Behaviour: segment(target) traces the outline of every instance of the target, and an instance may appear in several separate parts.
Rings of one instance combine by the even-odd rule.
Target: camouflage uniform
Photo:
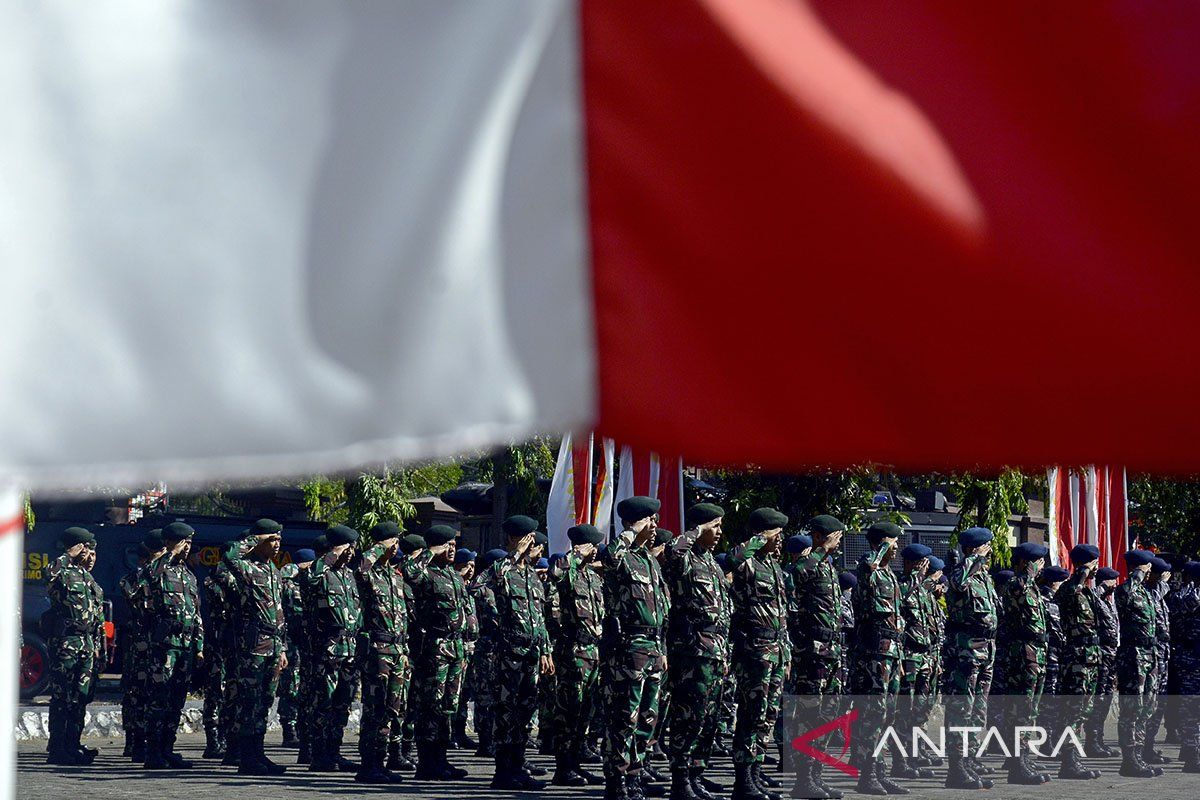
[[[900,731],[908,731],[914,728],[924,728],[929,719],[936,697],[937,678],[936,670],[940,655],[936,616],[938,605],[933,595],[931,584],[914,570],[905,575],[901,581],[901,612],[904,623],[902,674],[900,681],[900,701],[897,719]]]
[[[417,614],[417,607],[413,585],[417,578],[416,561],[409,556],[403,556],[395,566],[403,581],[406,605],[408,610],[407,633],[408,657],[405,662],[404,697],[403,705],[405,712],[402,724],[393,726],[389,741],[389,770],[404,765],[410,768],[412,763],[400,758],[401,745],[406,756],[414,744],[417,712],[415,674],[415,665],[419,662],[424,636]]]
[[[143,748],[145,740],[145,711],[148,700],[149,680],[149,644],[147,640],[146,597],[146,586],[143,564],[121,578],[118,584],[128,612],[126,623],[122,631],[122,674],[121,679],[122,701],[122,723],[129,748]]]
[[[668,751],[672,769],[681,771],[705,767],[712,755],[721,696],[729,669],[729,634],[733,602],[725,585],[724,576],[711,551],[696,547],[697,531],[693,530],[676,537],[668,547],[665,570],[672,601],[672,609],[668,631],[669,679],[673,694]]]
[[[359,748],[364,773],[373,770],[379,772],[384,770],[391,731],[402,723],[404,716],[404,681],[407,674],[407,631],[408,609],[406,603],[403,578],[383,557],[386,548],[381,544],[376,544],[361,555],[356,571],[363,616],[362,630],[368,642],[363,672],[362,707]]]
[[[948,577],[947,612],[946,692],[955,698],[947,707],[947,723],[982,728],[987,722],[987,699],[992,683],[998,621],[997,598],[992,579],[988,571],[988,555],[971,554],[966,556],[950,570]],[[966,735],[968,755],[973,758],[978,748],[978,733]],[[949,749],[952,764],[963,757],[962,749],[957,745]]]
[[[1004,663],[1005,684],[1002,688],[1005,694],[1023,698],[1021,702],[1014,703],[1015,718],[1007,720],[1009,727],[1022,726],[1034,726],[1037,722],[1040,699],[1044,689],[1047,657],[1046,653],[1049,635],[1045,600],[1031,575],[1025,573],[1014,576],[1003,588],[1000,594],[1000,641],[1003,649],[998,660]]]
[[[849,690],[850,678],[853,652],[855,648],[856,631],[853,602],[853,589],[848,589],[841,592],[839,607],[841,636],[840,643],[842,654],[842,661],[839,671],[838,683],[843,693]]]
[[[562,723],[555,710],[558,678],[557,669],[554,674],[538,676],[538,703],[536,716],[540,749],[548,755],[556,747],[557,733]],[[543,617],[551,650],[559,635],[560,607],[560,599],[557,592],[553,590],[545,578],[539,581],[542,592],[542,601]]]
[[[1039,585],[1039,590],[1043,597],[1046,609],[1048,638],[1047,647],[1047,668],[1043,694],[1047,696],[1057,695],[1059,691],[1060,659],[1065,643],[1062,626],[1060,607],[1048,585]]]
[[[1087,739],[1098,744],[1103,741],[1104,726],[1111,708],[1113,695],[1116,689],[1116,662],[1120,639],[1120,626],[1115,602],[1112,596],[1105,597],[1097,587],[1093,587],[1100,640],[1101,659],[1097,682],[1096,698],[1087,722]]]
[[[494,714],[497,671],[496,667],[497,617],[495,597],[491,585],[486,581],[487,573],[480,573],[473,580],[469,592],[474,601],[479,625],[479,636],[476,643],[470,674],[474,704],[474,726],[478,741],[479,755],[494,756]]]
[[[670,608],[670,598],[659,564],[645,546],[633,547],[635,533],[624,530],[603,552],[606,619],[605,676],[607,680],[604,770],[607,778],[639,778],[644,765],[648,745],[656,727],[659,711],[659,694],[666,667],[664,627]]]
[[[51,666],[50,683],[50,735],[49,750],[52,759],[64,752],[70,755],[79,749],[87,705],[93,694],[97,668],[102,660],[104,643],[103,595],[88,569],[73,562],[65,553],[50,566],[47,589],[53,626],[48,643]]]
[[[799,695],[832,696],[843,693],[842,597],[839,582],[839,574],[830,554],[815,550],[795,563],[790,572],[792,591],[789,618],[792,622],[792,658],[791,681]]]
[[[1157,619],[1155,603],[1142,578],[1145,574],[1134,571],[1116,590],[1116,604],[1120,625],[1120,645],[1118,649],[1116,669],[1119,700],[1118,738],[1121,748],[1136,747],[1140,751],[1145,739],[1145,726],[1153,713],[1156,702],[1155,691],[1155,679],[1157,672],[1157,642],[1156,629]]]
[[[1085,583],[1086,570],[1077,567],[1055,594],[1060,610],[1065,643],[1060,656],[1060,694],[1071,698],[1062,705],[1061,729],[1071,727],[1079,736],[1090,714],[1096,691],[1101,659],[1100,642],[1095,595]],[[1066,746],[1062,752],[1062,766],[1059,777],[1069,777],[1068,773],[1079,766],[1075,747]]]
[[[222,563],[216,566],[203,582],[203,601],[207,633],[205,651],[206,671],[204,688],[203,721],[210,748],[207,752],[210,757],[218,756],[236,737],[236,714],[224,710],[236,708],[235,670],[236,666],[236,632],[237,620],[235,602],[236,586],[227,566]]]
[[[559,599],[559,634],[554,640],[554,659],[557,677],[555,718],[560,721],[559,736],[555,744],[556,749],[575,769],[581,764],[587,732],[599,679],[600,643],[605,612],[602,580],[596,569],[582,561],[574,552],[569,552],[554,576],[554,589]]]
[[[1168,605],[1172,619],[1172,652],[1175,659],[1174,668],[1178,688],[1179,726],[1181,753],[1185,771],[1191,771],[1188,765],[1200,764],[1200,718],[1200,592],[1194,583],[1185,582],[1168,596]]]
[[[1170,682],[1170,666],[1172,662],[1170,623],[1170,612],[1166,601],[1170,586],[1166,583],[1160,581],[1150,588],[1150,594],[1155,603],[1156,621],[1156,661],[1158,669],[1155,678],[1154,691],[1158,698],[1154,709],[1146,723],[1145,743],[1147,750],[1146,757],[1150,756],[1149,750],[1153,745],[1169,702],[1164,699],[1169,693],[1168,687]]]
[[[311,742],[311,721],[307,713],[308,708],[303,699],[303,687],[306,681],[311,682],[311,678],[306,676],[311,670],[311,655],[308,649],[308,638],[301,586],[301,569],[293,562],[280,570],[282,599],[285,623],[288,666],[283,671],[280,677],[278,714],[287,741],[289,726],[299,742],[301,749],[306,752]]]
[[[473,579],[463,597],[463,611],[465,623],[463,640],[464,648],[464,655],[459,695],[455,705],[454,728],[453,733],[457,747],[460,737],[465,738],[470,703],[475,699],[474,693],[477,681],[474,675],[475,665],[475,653],[480,637],[480,619],[475,599],[470,586],[475,584]]]
[[[459,574],[451,565],[434,563],[432,552],[424,551],[415,558],[405,560],[412,563],[409,572],[413,579],[415,615],[422,623],[424,639],[415,664],[415,689],[418,708],[416,720],[416,736],[419,747],[432,754],[433,750],[444,751],[450,744],[451,721],[462,675],[463,649],[463,635],[466,623],[463,613],[463,599],[466,589]]]
[[[347,564],[335,568],[336,557],[332,552],[316,561],[310,569],[311,583],[314,683],[312,768],[325,771],[340,758],[340,747],[354,691],[358,664],[358,636],[362,626],[362,609],[353,567]]]
[[[154,756],[164,757],[172,753],[182,710],[198,655],[203,654],[204,638],[197,579],[185,562],[179,562],[169,550],[147,566],[149,608],[147,617],[150,622],[151,692],[147,708],[147,765],[155,762]]]
[[[901,611],[901,595],[899,581],[890,567],[879,563],[879,555],[877,550],[862,555],[856,570],[858,582],[852,596],[856,622],[856,648],[851,682],[854,695],[863,695],[861,713],[862,735],[853,736],[852,762],[865,776],[875,771],[881,763],[872,751],[882,732],[894,719],[900,684],[900,669],[903,650],[904,622]]]

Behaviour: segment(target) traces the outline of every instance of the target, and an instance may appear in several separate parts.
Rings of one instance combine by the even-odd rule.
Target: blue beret
[[[858,582],[857,576],[852,572],[847,571],[839,574],[839,585],[842,590],[853,588],[857,586]]]
[[[750,514],[747,524],[751,533],[758,533],[763,531],[772,530],[786,526],[789,520],[788,516],[773,508],[763,507],[755,510]]]
[[[931,548],[924,544],[920,543],[912,543],[901,549],[901,558],[907,561],[918,561],[929,557],[932,553]]]
[[[353,544],[357,542],[359,538],[359,532],[347,526],[339,525],[333,525],[324,533],[331,547],[343,544]]]
[[[535,569],[549,569],[549,564],[548,559],[542,557],[537,560],[535,564]]]
[[[1074,546],[1070,552],[1070,559],[1073,565],[1082,565],[1090,563],[1099,559],[1099,549],[1096,545],[1080,543]]]
[[[478,566],[481,571],[488,568],[497,561],[506,557],[508,554],[507,550],[497,548],[488,551],[482,555]]]
[[[845,530],[845,525],[838,519],[830,515],[818,515],[809,521],[805,528],[810,531],[827,535],[834,532]]]
[[[275,520],[267,518],[261,518],[251,525],[249,531],[249,535],[256,536],[265,535],[269,535],[281,532],[283,530],[283,526]]]
[[[698,503],[687,509],[686,516],[686,524],[690,529],[713,521],[724,516],[725,512],[723,508],[718,505],[710,503]]]
[[[623,500],[617,504],[617,513],[621,520],[628,523],[634,523],[657,514],[661,507],[661,503],[658,499],[642,496],[635,496]]]
[[[1100,581],[1116,579],[1120,576],[1118,571],[1109,567],[1102,567],[1097,570],[1095,578]]]
[[[426,533],[424,538],[430,548],[442,545],[454,540],[458,537],[458,531],[449,525],[439,524],[430,527]]]
[[[716,555],[715,559],[717,563],[726,574],[731,570],[731,568],[728,562],[728,553],[723,552]]]
[[[1155,556],[1150,551],[1139,549],[1127,551],[1124,555],[1127,566],[1135,567],[1150,563]]]
[[[1159,557],[1156,557],[1151,560],[1152,572],[1158,573],[1171,572],[1172,568],[1170,564],[1166,560]]]
[[[502,529],[506,536],[512,538],[524,536],[537,530],[538,525],[537,521],[528,516],[522,515],[515,515],[507,518],[502,524]]]
[[[294,563],[304,563],[314,561],[317,557],[315,552],[313,549],[303,548],[296,551],[294,558]]]
[[[1007,569],[1001,569],[996,572],[993,577],[995,582],[1000,585],[1003,585],[1013,579],[1014,575],[1014,571]]]
[[[393,521],[386,521],[378,523],[371,528],[369,533],[373,541],[378,542],[394,538],[400,538],[403,534],[398,524]]]
[[[475,560],[476,553],[468,549],[464,548],[456,550],[454,561],[455,565],[462,565]]]
[[[804,550],[812,547],[812,540],[810,536],[802,534],[797,534],[792,536],[788,537],[785,544],[786,552],[794,554],[802,552]]]
[[[1054,583],[1063,581],[1068,578],[1070,573],[1063,567],[1056,565],[1051,565],[1043,568],[1038,576],[1046,583]]]
[[[585,524],[571,527],[567,532],[568,540],[575,545],[588,543],[597,545],[603,542],[604,535],[596,526]]]
[[[935,573],[944,570],[945,566],[944,560],[936,556],[930,555],[929,560],[928,573]]]
[[[961,532],[959,536],[959,543],[963,548],[973,549],[990,542],[994,539],[993,532],[985,527],[972,527]]]
[[[1029,562],[1047,558],[1049,554],[1049,547],[1031,542],[1024,542],[1012,550],[1012,557]]]
[[[1200,562],[1194,561],[1189,561],[1184,565],[1183,572],[1187,577],[1195,579],[1196,578],[1200,578]]]
[[[879,541],[885,538],[899,538],[903,532],[901,528],[893,522],[881,521],[874,523],[866,529],[865,534],[870,541]]]
[[[566,558],[566,554],[561,552],[557,552],[551,554],[549,558],[549,563],[553,565],[562,560]]]

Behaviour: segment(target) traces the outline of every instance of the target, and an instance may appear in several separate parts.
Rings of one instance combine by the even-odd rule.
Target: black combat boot
[[[572,756],[571,763],[572,767],[575,772],[585,779],[588,785],[604,785],[606,782],[602,775],[593,772],[583,767],[583,749],[581,748]]]
[[[624,777],[620,775],[605,775],[605,787],[603,800],[629,800]]]
[[[1164,755],[1161,751],[1154,749],[1152,741],[1148,739],[1141,752],[1141,760],[1146,764],[1150,766],[1162,765],[1170,763],[1174,760]]]
[[[752,779],[749,764],[741,764],[735,763],[735,782],[731,800],[768,800]]]
[[[311,761],[311,746],[310,741],[306,739],[302,739],[300,742],[297,754],[296,765],[308,765]]]
[[[156,726],[149,726],[147,730],[145,748],[145,760],[142,768],[149,770],[168,770],[169,766],[164,757],[164,743],[160,728]]]
[[[417,780],[440,780],[441,769],[436,750],[436,744],[432,742],[420,741],[416,745],[416,768],[414,776]]]
[[[290,749],[300,749],[300,741],[297,735],[297,727],[295,721],[287,721],[282,724],[282,741],[281,746]]]
[[[460,717],[455,719],[454,724],[452,742],[457,749],[470,750],[475,750],[478,746],[478,742],[470,737],[466,731],[466,717]]]
[[[826,796],[834,800],[841,800],[843,793],[842,791],[833,787],[824,781],[822,776],[824,765],[815,759],[812,763],[811,774],[815,783],[826,792]]]
[[[583,776],[576,771],[573,758],[565,753],[555,755],[555,771],[551,781],[552,785],[565,786],[585,786],[589,783]]]
[[[764,773],[762,769],[763,764],[759,762],[753,762],[750,766],[750,778],[761,793],[770,800],[783,800],[783,795],[773,790],[772,784],[779,784],[774,779]]]
[[[240,738],[235,737],[227,740],[225,752],[221,764],[224,766],[239,766],[242,757],[242,753],[241,749],[242,743]]]
[[[634,778],[630,778],[631,782],[636,782],[640,787],[641,795],[647,798],[659,798],[668,796],[668,790],[666,786],[653,782],[647,773],[647,770],[645,768]]]
[[[889,778],[887,774],[887,768],[882,759],[876,760],[876,776],[879,782],[884,788],[889,795],[905,795],[910,794],[910,790],[896,783]]]
[[[1146,778],[1156,777],[1162,774],[1162,770],[1145,764],[1138,756],[1137,746],[1127,746],[1122,748],[1122,762],[1119,773],[1123,777]]]
[[[146,755],[146,733],[144,729],[140,729],[135,732],[134,739],[132,743],[130,758],[133,763],[144,763]]]
[[[890,771],[890,777],[906,779],[927,778],[932,778],[934,775],[932,770],[928,770],[914,766],[897,747],[892,750],[892,761]]]
[[[797,800],[816,798],[822,800],[827,797],[825,791],[814,779],[813,760],[798,753],[795,760],[796,774],[796,779],[789,796]]]
[[[313,772],[333,773],[339,771],[331,743],[324,731],[313,734],[310,745],[311,757],[308,768]]]
[[[1182,746],[1180,753],[1180,757],[1182,764],[1182,772],[1187,773],[1200,773],[1200,750],[1193,746]]]
[[[387,769],[385,765],[385,750],[370,750],[360,747],[360,767],[355,776],[355,782],[374,785],[388,785],[401,782],[401,776]]]
[[[985,786],[980,776],[973,774],[964,760],[960,755],[955,754],[950,757],[948,774],[943,787],[949,789],[972,790],[983,790]]]
[[[856,793],[879,796],[887,795],[888,791],[879,780],[874,758],[865,761],[860,768],[859,778],[856,787]]]
[[[1022,757],[1012,757],[1007,760],[1007,783],[1017,785],[1040,785],[1044,782],[1042,777],[1048,777],[1034,770],[1029,762]]]
[[[358,769],[358,764],[342,755],[342,745],[344,733],[344,729],[339,729],[335,732],[333,741],[331,745],[331,754],[333,761],[337,764],[338,771],[345,772],[356,773]]]
[[[460,780],[466,778],[469,774],[467,770],[452,765],[447,758],[448,742],[443,742],[438,745],[438,751],[440,766],[441,780]]]
[[[126,727],[125,732],[125,741],[122,753],[122,757],[128,758],[132,756],[135,738],[134,732],[130,729]]]
[[[705,779],[703,774],[705,768],[701,766],[694,766],[688,769],[688,777],[693,793],[698,800],[717,800],[717,796],[713,794],[706,785],[706,783],[714,783]]]
[[[670,800],[699,800],[693,789],[689,779],[688,770],[680,768],[676,768],[671,770],[671,784],[669,796]]]
[[[226,754],[225,749],[222,744],[219,732],[216,726],[212,725],[205,725],[206,746],[202,754],[202,758],[207,759],[223,759]]]
[[[1068,780],[1091,780],[1099,777],[1099,772],[1085,768],[1077,750],[1072,746],[1066,746],[1061,753],[1061,763],[1058,778]]]

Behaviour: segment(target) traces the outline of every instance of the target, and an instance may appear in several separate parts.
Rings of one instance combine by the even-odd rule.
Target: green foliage
[[[427,495],[436,496],[460,484],[463,473],[462,467],[453,461],[394,469],[386,467],[379,472],[361,473],[357,477],[346,479],[315,476],[301,485],[310,518],[332,524],[345,524],[364,532],[381,521],[397,521],[403,529],[404,521],[416,515],[416,509],[410,501],[414,498]]]
[[[1011,565],[1011,550],[1008,539],[1010,515],[1028,512],[1028,504],[1024,493],[1027,479],[1019,470],[1006,468],[995,478],[966,473],[952,476],[950,481],[956,498],[960,506],[959,522],[951,539],[951,546],[957,546],[957,533],[970,527],[987,527],[995,534],[991,558],[992,564],[1007,567]]]
[[[1147,475],[1131,475],[1129,481],[1130,523],[1133,533],[1145,544],[1154,544],[1163,551],[1194,555],[1200,552],[1200,476],[1190,476],[1177,480],[1160,479]]]
[[[29,493],[25,493],[23,500],[25,521],[25,532],[32,531],[36,523],[36,517],[32,505],[31,497]]]

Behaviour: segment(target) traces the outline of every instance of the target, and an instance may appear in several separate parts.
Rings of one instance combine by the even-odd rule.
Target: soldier
[[[311,721],[308,714],[309,707],[303,700],[303,687],[312,680],[307,675],[311,669],[311,657],[301,585],[317,556],[313,549],[303,548],[296,551],[293,563],[287,565],[280,571],[283,608],[285,617],[288,666],[281,675],[279,694],[279,716],[283,732],[283,747],[300,749],[297,763],[306,764],[310,761]]]
[[[1104,727],[1111,708],[1113,695],[1116,685],[1115,663],[1119,642],[1119,621],[1114,599],[1119,573],[1110,567],[1104,567],[1097,570],[1093,591],[1095,595],[1100,642],[1101,658],[1095,701],[1087,722],[1085,745],[1085,754],[1091,758],[1116,756],[1118,751],[1107,746],[1104,741]]]
[[[667,757],[660,744],[667,734],[666,727],[670,721],[671,692],[672,688],[668,670],[659,689],[659,712],[656,726],[647,745],[647,754],[642,773],[644,784],[656,784],[666,782],[666,777],[653,765],[652,761],[666,761]],[[648,549],[652,557],[657,561],[665,579],[665,562],[667,547],[675,537],[674,532],[660,527],[656,529],[655,537]],[[667,795],[666,787],[644,785],[643,790],[646,795],[655,797]]]
[[[494,759],[495,753],[493,738],[496,683],[496,645],[498,637],[495,596],[488,578],[490,567],[499,559],[507,556],[507,550],[496,548],[485,553],[481,558],[474,579],[467,591],[474,600],[480,628],[472,668],[475,726],[478,743],[475,755]]]
[[[998,660],[1005,662],[1005,685],[999,688],[1015,698],[1012,702],[1013,718],[1009,720],[1012,726],[1032,727],[1037,723],[1039,704],[1044,686],[1048,632],[1045,601],[1036,584],[1036,577],[1049,554],[1048,547],[1027,541],[1012,550],[1013,576],[1000,591],[1000,641],[1003,648]],[[1050,780],[1049,776],[1033,768],[1031,753],[1025,751],[1025,744],[1022,740],[1020,751],[1008,759],[1008,784],[1039,785]]]
[[[88,568],[95,545],[95,537],[85,528],[69,527],[60,535],[59,545],[63,553],[49,569],[47,594],[50,601],[48,643],[51,659],[51,702],[49,716],[50,739],[48,743],[48,764],[78,766],[91,764],[95,755],[80,744],[87,704],[92,692],[97,664],[101,662],[104,642],[104,620],[102,593],[97,594]]]
[[[387,770],[415,771],[417,765],[411,760],[415,738],[416,711],[414,670],[419,657],[423,633],[416,615],[416,604],[413,586],[417,575],[418,556],[428,547],[423,537],[409,532],[401,538],[399,544],[399,554],[394,560],[393,566],[403,578],[408,617],[407,625],[408,657],[405,661],[404,700],[402,704],[405,709],[403,723],[393,726],[389,739]]]
[[[1056,599],[1057,591],[1070,575],[1066,569],[1057,565],[1050,565],[1044,567],[1037,579],[1038,587],[1043,597],[1047,614],[1048,632],[1046,677],[1043,696],[1055,696],[1059,694],[1059,669],[1060,659],[1065,643],[1062,626],[1060,609]]]
[[[284,767],[273,762],[265,755],[264,742],[268,715],[276,694],[279,675],[287,665],[281,579],[274,561],[280,550],[282,526],[276,521],[263,518],[254,523],[243,540],[232,543],[222,554],[222,560],[235,582],[235,602],[238,613],[235,677],[237,683],[238,713],[237,740],[228,744],[238,751],[238,773],[250,775],[278,775],[286,771]]]
[[[137,764],[145,761],[145,711],[148,698],[149,678],[147,599],[145,568],[148,563],[161,555],[165,547],[160,529],[153,529],[138,546],[138,565],[119,581],[119,585],[129,613],[124,627],[122,651],[123,663],[121,683],[122,689],[122,723],[126,737],[124,754]]]
[[[415,689],[418,708],[416,720],[418,761],[416,777],[423,780],[457,780],[466,776],[466,771],[449,765],[446,754],[450,743],[451,722],[462,676],[463,638],[466,622],[463,611],[466,588],[453,565],[457,530],[445,525],[433,525],[424,537],[427,548],[414,558],[407,572],[412,576],[417,618],[421,620],[423,631],[420,659],[415,666]]]
[[[617,503],[617,513],[626,529],[603,550],[606,620],[605,667],[607,679],[604,763],[606,800],[640,800],[644,795],[643,767],[659,711],[659,693],[667,665],[663,634],[670,607],[668,590],[658,562],[649,554],[648,546],[655,538],[660,501],[637,495]]]
[[[464,614],[465,618],[463,679],[461,683],[460,692],[456,705],[452,733],[452,746],[456,749],[475,749],[479,743],[471,739],[465,730],[468,718],[468,705],[474,698],[474,689],[475,681],[473,673],[474,656],[480,633],[479,617],[474,597],[471,593],[470,588],[474,581],[476,562],[479,554],[464,548],[456,551],[455,560],[455,567],[468,590],[464,598]]]
[[[987,699],[991,686],[996,645],[995,638],[998,622],[996,593],[988,569],[993,533],[986,528],[972,527],[960,533],[959,544],[964,558],[951,569],[948,578],[947,607],[947,694],[955,698],[947,707],[947,723],[982,729],[987,719]],[[974,789],[992,788],[992,781],[981,776],[975,758],[979,736],[968,734],[964,736],[963,749],[952,747],[949,752],[950,762],[945,788]]]
[[[1168,596],[1168,603],[1172,619],[1172,651],[1175,658],[1174,668],[1177,683],[1179,708],[1178,720],[1181,749],[1182,773],[1200,773],[1200,686],[1200,585],[1200,562],[1187,562],[1183,568],[1184,578],[1179,587]]]
[[[357,661],[358,634],[362,626],[362,610],[353,565],[358,532],[346,526],[334,525],[325,534],[330,550],[310,568],[311,623],[314,663],[314,690],[313,737],[309,769],[316,772],[357,771],[358,765],[341,755],[341,745],[352,699]]]
[[[843,694],[849,691],[853,652],[856,646],[856,629],[854,616],[853,595],[858,583],[858,576],[850,570],[839,573],[838,582],[840,590],[840,599],[839,603],[840,615],[842,662],[839,672],[838,682]]]
[[[582,767],[587,730],[599,678],[599,646],[604,618],[603,585],[601,577],[591,565],[604,538],[600,530],[590,525],[578,525],[569,529],[567,534],[572,547],[552,575],[552,591],[558,596],[559,618],[559,634],[554,640],[554,661],[556,670],[555,717],[561,721],[555,748],[556,769],[551,782],[556,785],[579,786],[603,782],[600,778]]]
[[[232,711],[236,706],[236,627],[238,623],[234,580],[226,565],[218,563],[205,579],[202,587],[204,618],[207,634],[205,644],[205,659],[207,671],[204,683],[203,720],[206,737],[206,747],[201,757],[211,759],[225,759],[223,763],[234,766],[238,764],[239,748],[229,746],[236,738],[236,714]],[[225,549],[235,542],[225,543]]]
[[[1146,585],[1154,555],[1146,550],[1130,550],[1123,555],[1129,572],[1127,580],[1116,589],[1115,598],[1120,627],[1120,641],[1116,664],[1119,699],[1118,736],[1123,758],[1120,774],[1127,777],[1155,777],[1162,774],[1161,768],[1149,766],[1142,759],[1146,723],[1153,713],[1155,700],[1155,678],[1157,671],[1156,605]]]
[[[897,543],[903,531],[891,522],[875,522],[865,531],[869,549],[860,559],[857,568],[858,583],[853,596],[856,625],[856,652],[851,680],[853,693],[864,696],[862,715],[864,734],[853,738],[852,762],[860,771],[857,791],[864,794],[907,793],[905,789],[888,778],[883,760],[872,752],[882,732],[894,719],[899,686],[904,629],[899,581],[889,564],[898,550]]]
[[[686,515],[688,530],[670,544],[664,570],[672,600],[672,611],[668,630],[669,680],[674,698],[668,748],[672,775],[671,800],[708,800],[714,796],[703,782],[703,774],[712,755],[722,690],[728,669],[729,637],[732,604],[721,569],[712,552],[721,540],[724,510],[715,504],[701,503],[689,508]]]
[[[789,572],[791,587],[790,607],[792,655],[790,681],[796,695],[815,703],[823,717],[834,718],[830,715],[844,690],[844,656],[841,579],[834,561],[845,530],[844,524],[833,516],[819,515],[807,522],[808,542],[800,540],[801,552],[805,543],[812,549],[800,556]],[[796,752],[794,759],[797,769],[796,783],[791,793],[793,797],[840,797],[841,793],[824,782],[821,776],[823,765]],[[818,712],[817,708],[806,708],[809,713]]]
[[[395,522],[379,522],[369,532],[373,545],[361,555],[355,568],[363,620],[362,632],[366,640],[365,664],[363,669],[362,712],[359,743],[360,767],[355,777],[356,782],[370,784],[400,783],[400,776],[385,767],[392,726],[401,724],[403,717],[403,679],[405,674],[407,619],[403,579],[392,566],[391,559],[398,553],[401,530]]]
[[[1099,549],[1094,545],[1078,544],[1069,552],[1073,569],[1071,575],[1057,590],[1056,599],[1060,610],[1064,640],[1060,661],[1060,693],[1072,699],[1064,701],[1062,726],[1071,728],[1078,734],[1088,718],[1096,691],[1100,659],[1098,619],[1094,594],[1088,585],[1098,567]],[[1062,747],[1059,777],[1065,779],[1093,779],[1100,777],[1101,771],[1084,768],[1078,750],[1069,744]]]
[[[733,645],[731,636],[726,651],[727,674],[722,686],[713,752],[717,756],[728,757],[733,754],[730,742],[735,723],[736,709],[736,684],[732,674]],[[715,560],[722,570],[724,589],[729,597],[732,610],[732,576],[727,551],[715,555]],[[710,785],[712,781],[702,777],[702,783],[710,793],[720,790]]]
[[[557,717],[555,711],[556,688],[558,677],[556,668],[554,675],[541,675],[538,682],[538,704],[536,714],[538,752],[543,755],[554,755],[556,748],[555,741],[562,723]],[[555,568],[556,562],[562,558],[562,553],[554,554],[548,559],[538,559],[535,569],[543,596],[543,616],[551,649],[559,636],[560,600],[551,583],[551,574]]]
[[[943,600],[948,584],[944,573],[945,563],[941,558],[932,555],[928,557],[929,564],[925,579],[932,601],[933,621],[932,625],[933,637],[929,658],[932,668],[930,697],[925,701],[935,706],[942,689],[944,678],[943,654],[946,646],[946,613]],[[909,761],[916,767],[940,767],[944,761],[935,753],[923,754],[919,747],[915,747]]]
[[[935,600],[926,578],[930,565],[932,549],[922,543],[914,543],[904,547],[900,554],[903,562],[904,575],[901,581],[901,614],[904,621],[899,702],[896,716],[900,730],[905,731],[924,728],[930,716],[936,694],[935,669],[938,642],[935,626]],[[933,772],[906,758],[902,749],[893,747],[891,777],[904,778],[933,778]]]
[[[150,621],[151,693],[147,708],[146,769],[189,768],[192,764],[174,752],[177,730],[194,668],[203,661],[204,639],[197,580],[187,564],[194,530],[183,522],[174,522],[161,529],[166,551],[147,566],[148,598],[148,617]]]
[[[1171,662],[1170,615],[1166,600],[1170,588],[1171,564],[1163,558],[1157,557],[1151,561],[1151,570],[1146,585],[1155,604],[1156,620],[1156,660],[1158,668],[1155,678],[1154,692],[1158,697],[1154,710],[1147,722],[1142,757],[1145,763],[1152,766],[1170,763],[1171,759],[1165,756],[1153,746],[1168,704],[1169,666]]]

